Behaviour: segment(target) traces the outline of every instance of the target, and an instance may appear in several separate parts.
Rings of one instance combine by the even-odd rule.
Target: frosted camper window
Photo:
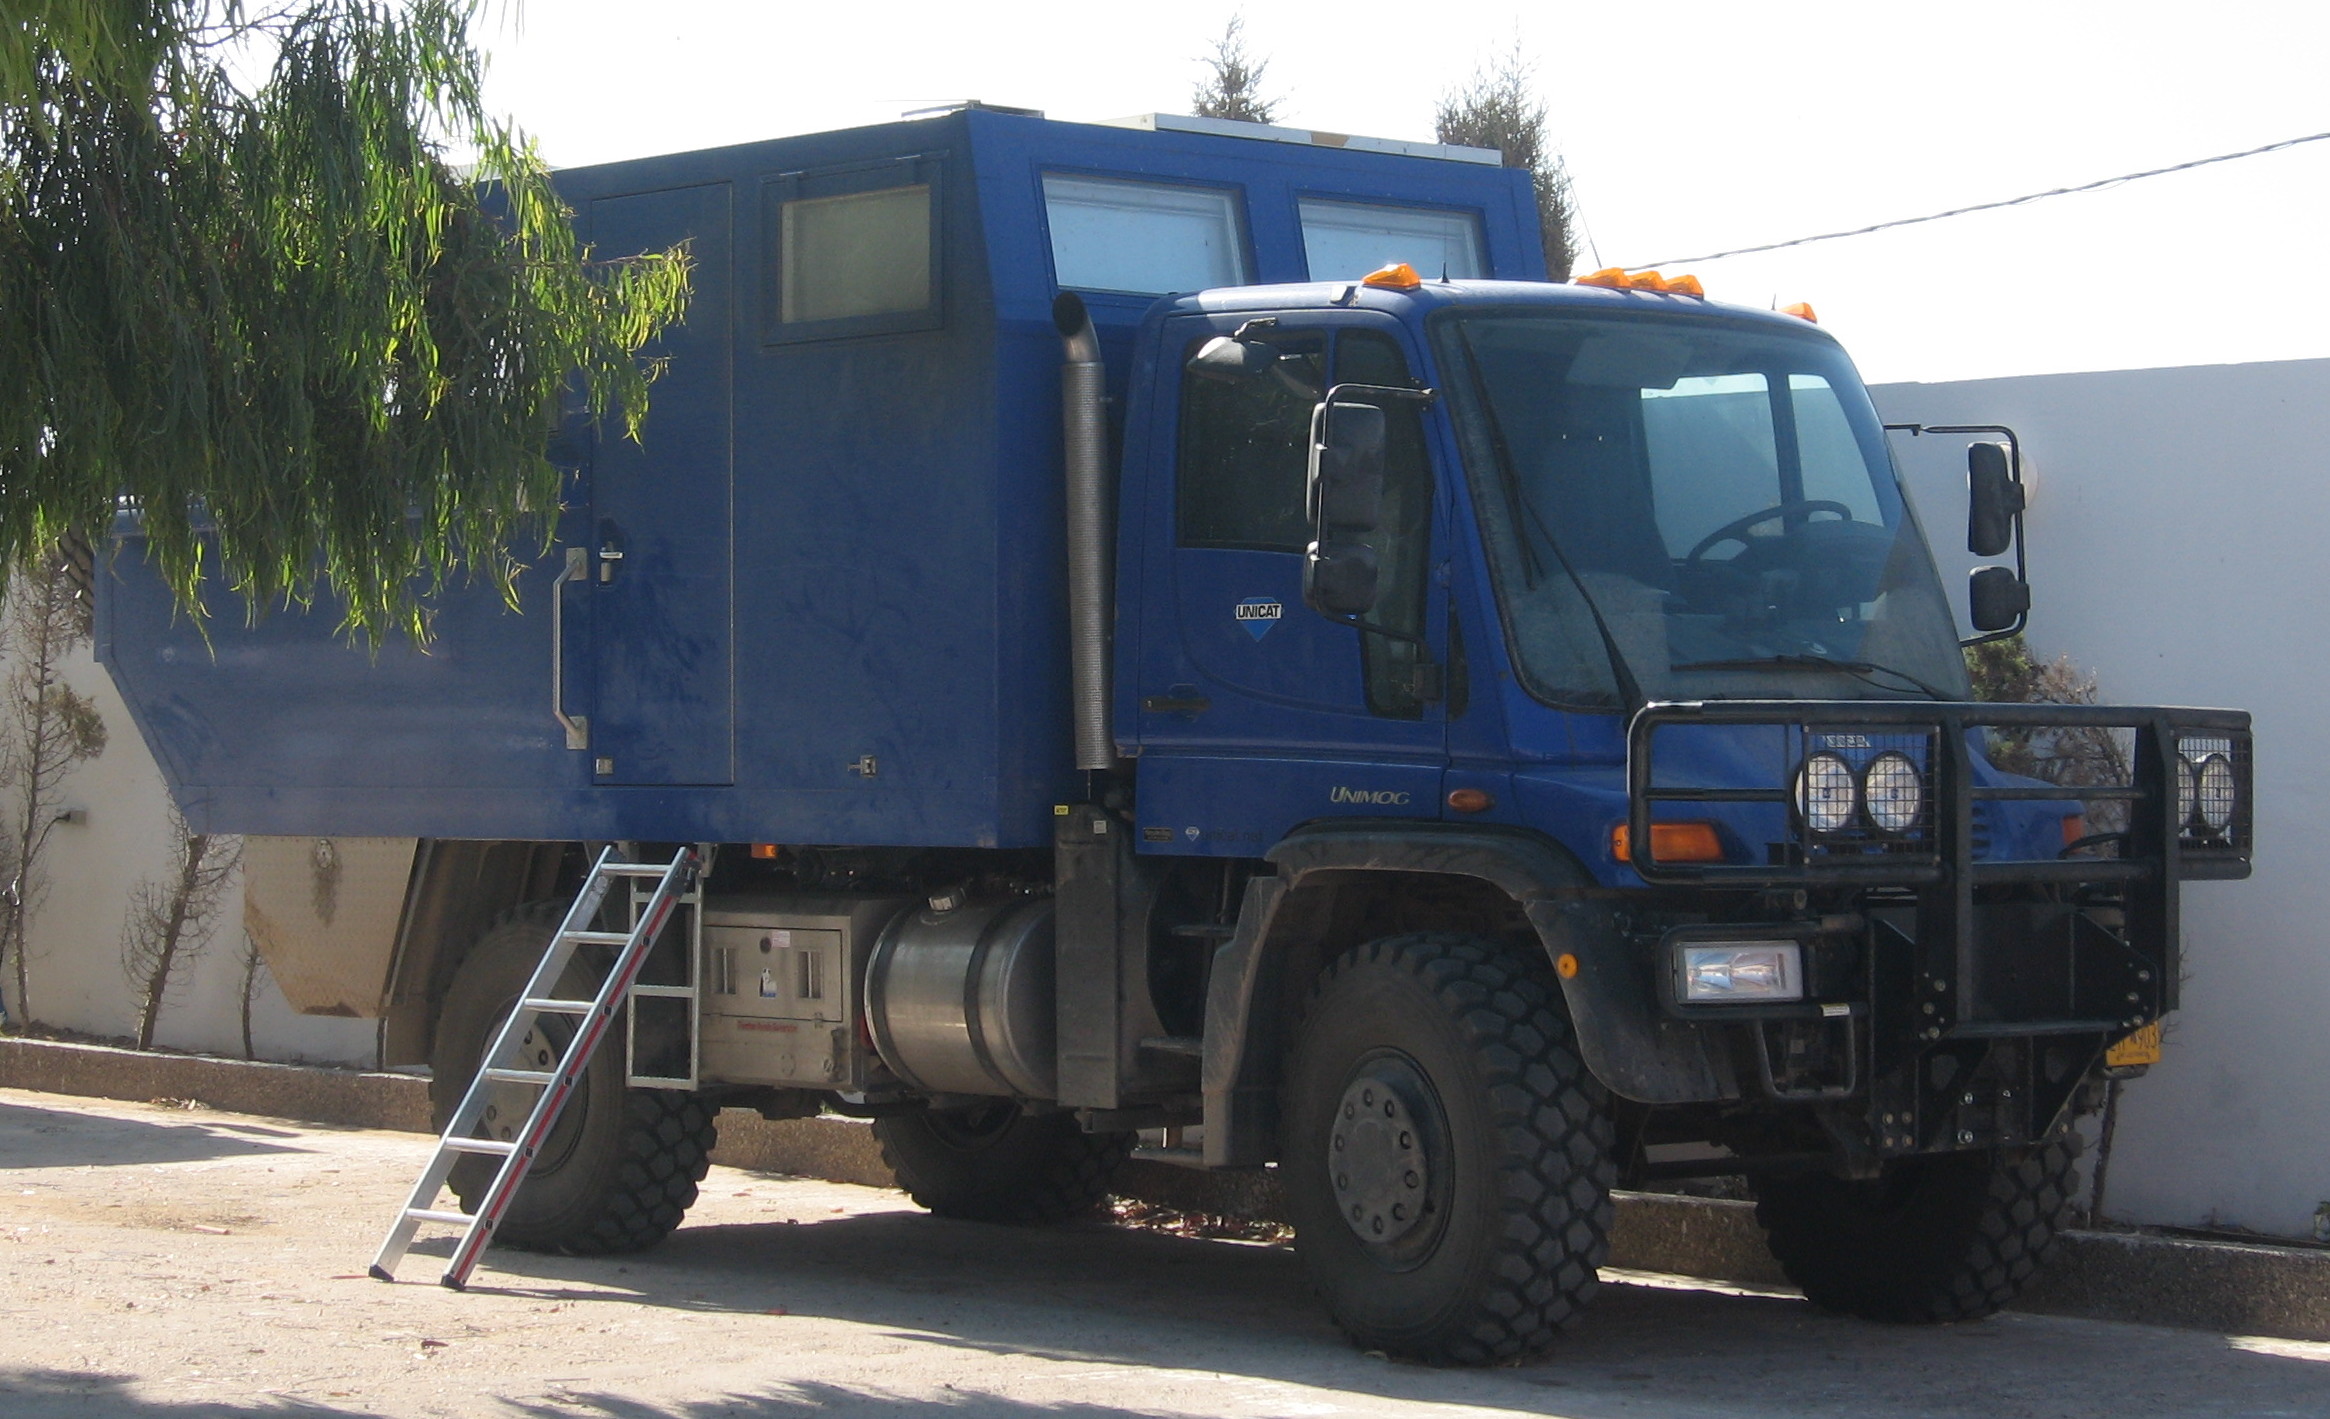
[[[1227,190],[1046,175],[1044,190],[1056,280],[1059,287],[1152,295],[1245,284],[1247,275],[1237,195]]]
[[[793,341],[933,328],[939,324],[936,162],[928,158],[899,163],[782,176],[764,184],[764,332],[770,341]]]
[[[1473,213],[1444,209],[1416,208],[1305,199],[1298,203],[1309,273],[1314,280],[1356,280],[1392,262],[1405,262],[1429,280],[1444,273],[1451,279],[1477,279],[1485,274],[1478,220]]]

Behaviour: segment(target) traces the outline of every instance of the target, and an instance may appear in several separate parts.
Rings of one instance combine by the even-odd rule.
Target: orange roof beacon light
[[[1398,290],[1413,290],[1419,288],[1424,282],[1412,266],[1404,262],[1395,262],[1386,265],[1363,278],[1362,285],[1374,288]]]
[[[1635,290],[1705,299],[1703,284],[1694,276],[1687,274],[1671,278],[1666,277],[1656,270],[1630,271],[1624,268],[1610,267],[1574,279],[1573,284],[1628,290]]]
[[[1812,305],[1807,302],[1795,302],[1781,308],[1781,313],[1791,315],[1812,323],[1818,324],[1818,317]]]

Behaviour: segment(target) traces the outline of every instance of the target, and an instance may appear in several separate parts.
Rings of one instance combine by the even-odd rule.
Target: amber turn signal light
[[[1495,799],[1484,790],[1473,788],[1461,788],[1450,791],[1446,799],[1447,806],[1456,812],[1475,813],[1485,811],[1494,806]]]
[[[1725,857],[1714,824],[1702,821],[1655,822],[1651,826],[1651,858],[1655,863],[1721,862]],[[1632,862],[1629,824],[1619,824],[1611,830],[1611,850],[1613,858],[1620,862]]]

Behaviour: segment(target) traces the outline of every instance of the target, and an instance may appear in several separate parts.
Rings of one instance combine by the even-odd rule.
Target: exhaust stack
[[[1117,761],[1109,717],[1109,663],[1113,617],[1113,518],[1107,474],[1107,423],[1104,370],[1096,335],[1081,297],[1065,291],[1054,300],[1053,316],[1064,343],[1062,382],[1069,623],[1076,767],[1085,770],[1109,769]]]

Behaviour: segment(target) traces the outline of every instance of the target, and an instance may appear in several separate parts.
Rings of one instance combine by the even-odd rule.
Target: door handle
[[[586,716],[568,714],[563,705],[564,673],[563,657],[565,590],[570,583],[587,580],[590,573],[590,553],[586,548],[569,546],[565,552],[564,567],[552,584],[551,624],[552,644],[551,652],[552,714],[565,730],[565,747],[571,750],[588,749],[588,721]]]

